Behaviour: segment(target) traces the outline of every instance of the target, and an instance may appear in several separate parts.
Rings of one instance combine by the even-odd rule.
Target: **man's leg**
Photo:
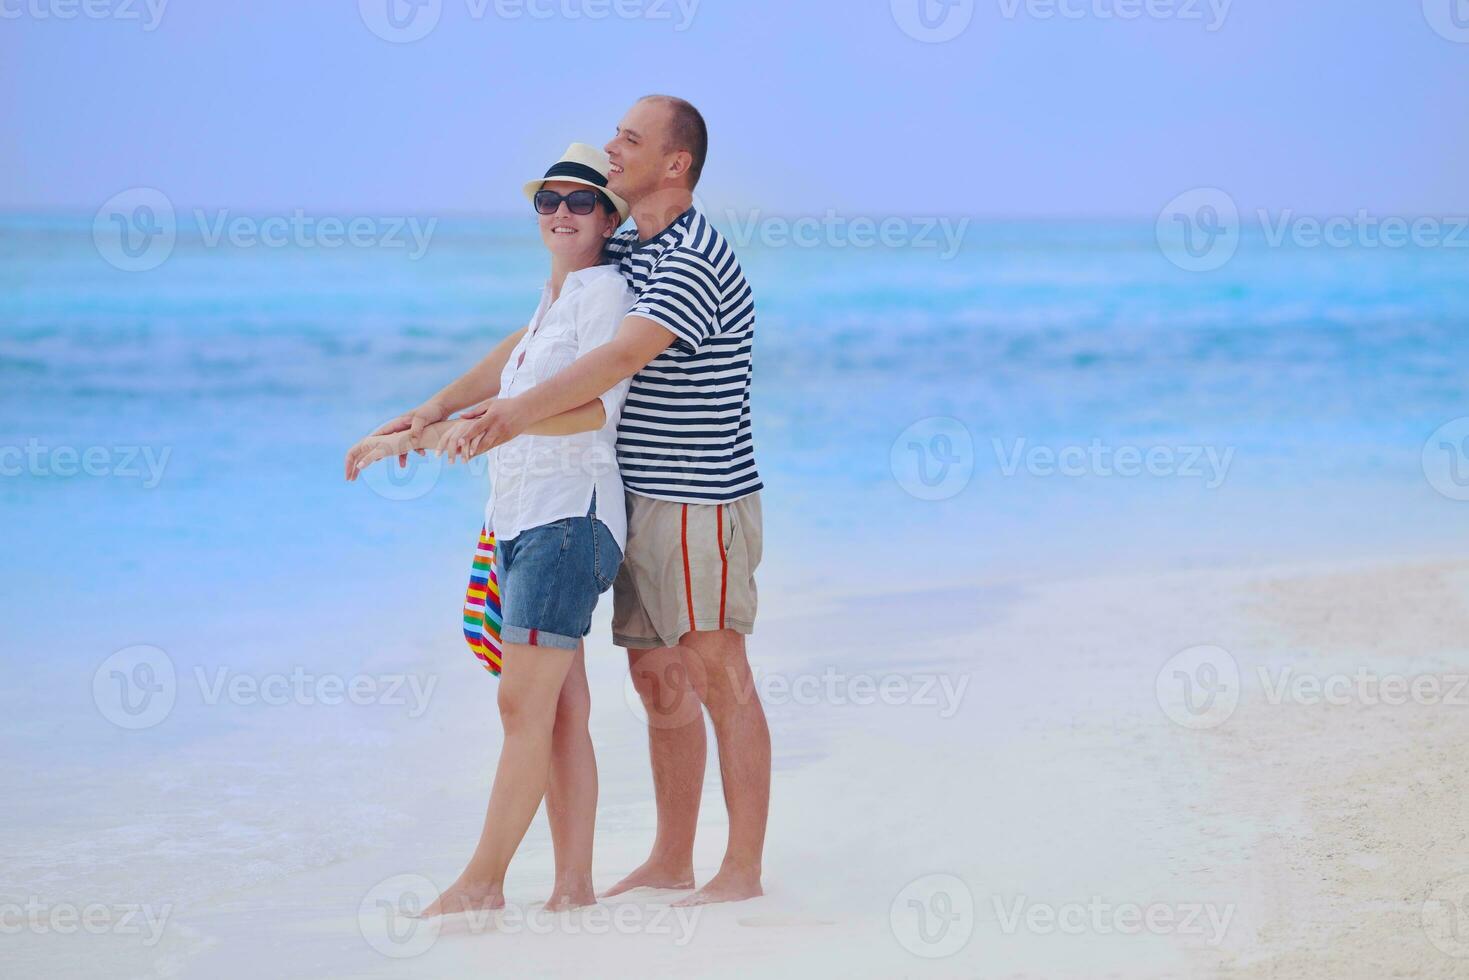
[[[747,660],[744,636],[733,630],[689,632],[680,641],[690,661],[715,730],[723,789],[729,817],[729,834],[726,853],[719,871],[701,890],[674,904],[692,905],[741,900],[761,895],[761,866],[768,815],[771,772],[771,746],[768,726]]]
[[[694,688],[682,647],[662,647],[650,649],[628,649],[630,673],[647,715],[649,747],[657,811],[657,832],[649,859],[604,894],[612,896],[636,887],[693,888],[692,852],[705,768],[707,750],[702,707]]]

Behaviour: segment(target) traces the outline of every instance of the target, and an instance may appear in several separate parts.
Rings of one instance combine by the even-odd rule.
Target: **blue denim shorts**
[[[600,595],[611,587],[622,560],[622,553],[608,527],[595,517],[595,499],[588,516],[561,519],[525,530],[510,541],[498,542],[495,560],[501,595],[503,620],[501,634],[502,642],[573,650],[590,631],[592,615]]]

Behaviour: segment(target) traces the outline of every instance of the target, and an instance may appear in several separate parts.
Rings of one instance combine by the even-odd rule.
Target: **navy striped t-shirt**
[[[618,429],[617,456],[625,488],[640,495],[682,503],[723,503],[740,499],[763,488],[755,465],[750,416],[750,393],[754,315],[753,295],[736,258],[723,236],[692,207],[654,238],[640,243],[635,230],[622,233],[607,243],[607,259],[616,262],[638,299],[628,315],[646,317],[669,329],[677,340],[633,377]]]

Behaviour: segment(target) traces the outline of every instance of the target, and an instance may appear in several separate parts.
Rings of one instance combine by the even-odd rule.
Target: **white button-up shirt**
[[[626,523],[624,491],[616,461],[616,431],[630,382],[626,379],[601,396],[607,419],[600,429],[567,436],[521,435],[488,453],[492,493],[486,508],[486,522],[500,541],[512,540],[524,531],[556,520],[587,515],[595,492],[598,518],[606,524],[620,547],[625,547]],[[565,369],[579,356],[610,341],[636,298],[615,265],[601,265],[569,273],[554,304],[548,281],[537,310],[524,336],[511,354],[501,377],[501,397],[517,396]]]

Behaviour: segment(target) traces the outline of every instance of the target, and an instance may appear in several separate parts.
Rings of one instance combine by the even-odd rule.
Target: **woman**
[[[590,871],[597,788],[595,758],[588,730],[589,698],[582,643],[599,595],[610,587],[621,562],[626,530],[623,490],[614,457],[616,427],[628,386],[626,381],[598,399],[547,421],[488,453],[493,493],[486,510],[486,526],[496,539],[495,565],[501,594],[502,669],[498,700],[505,736],[481,837],[467,868],[423,915],[502,907],[505,870],[545,796],[555,851],[556,883],[547,908],[563,909],[595,902]],[[635,298],[614,265],[602,265],[603,245],[627,216],[627,204],[605,187],[610,164],[603,150],[575,143],[544,177],[524,185],[538,213],[541,238],[550,255],[550,276],[534,318],[471,371],[411,413],[387,424],[347,453],[348,480],[373,461],[431,448],[465,459],[482,450],[466,443],[458,420],[441,421],[454,411],[499,395],[513,396],[557,374],[582,354],[610,340]]]

